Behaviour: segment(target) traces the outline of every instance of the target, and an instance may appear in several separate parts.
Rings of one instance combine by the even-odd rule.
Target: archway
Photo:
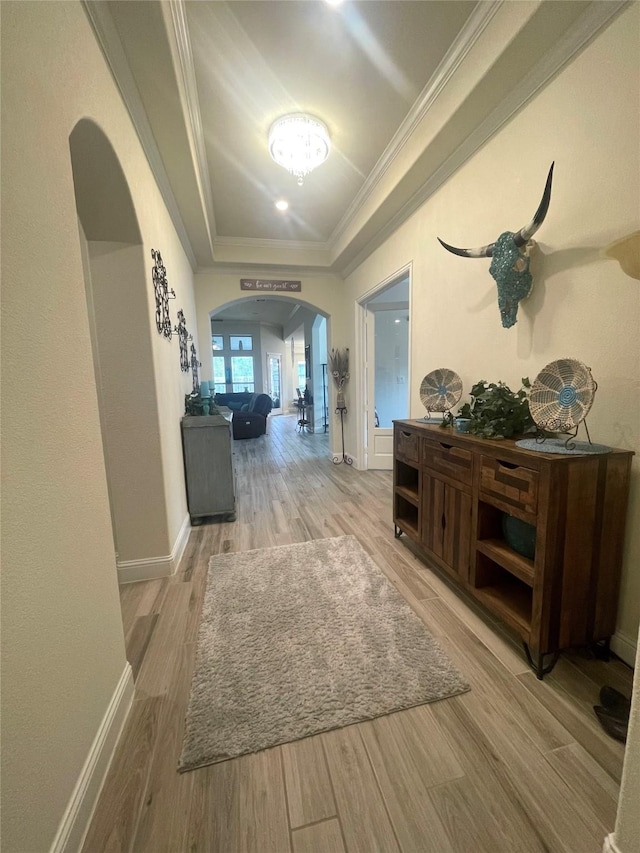
[[[311,429],[325,433],[330,429],[329,408],[329,389],[327,385],[327,354],[331,317],[326,311],[296,295],[254,293],[226,301],[209,310],[209,315],[213,347],[229,346],[230,336],[252,331],[256,339],[255,362],[255,388],[269,394],[270,386],[269,365],[277,355],[282,366],[280,411],[288,412],[299,388],[302,392],[307,389],[313,401],[307,412],[312,419]],[[225,385],[227,391],[233,390],[234,379],[230,372],[230,362],[234,354],[228,349],[214,351],[211,360],[203,366],[203,374],[220,386]],[[220,334],[223,327],[229,332],[226,337]]]
[[[143,245],[135,211],[125,176],[109,140],[94,122],[84,118],[74,128],[69,139],[96,383],[96,388],[119,582],[170,574],[168,523],[164,495],[163,472]]]

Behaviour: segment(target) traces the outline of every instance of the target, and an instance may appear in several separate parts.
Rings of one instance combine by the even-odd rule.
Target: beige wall
[[[592,440],[635,450],[632,496],[629,518],[616,650],[633,664],[640,612],[640,385],[637,378],[640,365],[640,283],[624,274],[616,262],[600,259],[601,248],[638,228],[640,181],[639,5],[635,4],[453,177],[347,280],[352,308],[354,300],[407,263],[413,262],[411,316],[411,415],[418,418],[423,412],[418,393],[421,378],[429,371],[445,364],[459,373],[467,390],[477,379],[502,380],[518,387],[523,376],[533,379],[546,363],[561,357],[574,357],[590,366],[599,387],[588,421]],[[437,236],[456,246],[478,246],[494,241],[503,230],[516,230],[529,222],[540,200],[550,162],[556,163],[551,203],[547,219],[536,236],[539,242],[533,293],[520,307],[517,325],[509,330],[502,328],[488,260],[458,258],[439,247]]]
[[[3,327],[2,346],[3,394],[3,590],[2,599],[3,851],[48,851],[112,696],[126,668],[111,528],[69,148],[69,135],[80,118],[92,117],[108,136],[124,170],[138,218],[144,246],[148,309],[153,319],[150,247],[161,249],[171,284],[179,296],[170,309],[184,308],[195,332],[192,274],[130,122],[79,2],[2,2],[2,149]],[[155,375],[147,378],[156,388],[169,542],[173,541],[186,516],[179,430],[184,390],[191,383],[180,374],[177,341],[169,343],[156,334],[152,339]]]
[[[612,839],[616,845],[609,853],[637,853],[640,848],[640,691],[640,648],[639,646],[635,664],[635,673],[628,733],[615,828]]]
[[[144,285],[144,266],[142,262],[142,247],[93,242],[89,244],[91,301],[97,342],[99,400],[101,404],[101,427],[117,556],[118,562],[162,557],[170,552],[164,496],[164,486],[152,359],[148,310]],[[114,305],[122,306],[114,312]]]
[[[282,332],[280,328],[263,325],[261,328],[261,355],[265,392],[268,388],[267,361],[267,354],[280,355],[281,377],[281,406],[287,411],[289,401],[289,396],[286,392],[285,378],[286,372],[286,347],[282,336]]]

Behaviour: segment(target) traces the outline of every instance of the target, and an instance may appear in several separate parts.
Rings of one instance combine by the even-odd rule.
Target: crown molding
[[[317,278],[326,278],[342,280],[343,276],[337,271],[324,267],[280,263],[276,264],[263,263],[249,263],[238,261],[240,262],[214,262],[210,267],[200,267],[196,270],[195,275],[220,274],[236,274],[245,275],[249,272],[254,273],[258,277],[275,279],[284,278],[289,275],[294,275],[300,278],[307,276]],[[273,294],[268,297],[272,298]]]
[[[329,239],[331,246],[336,243],[355,215],[376,188],[416,129],[444,91],[447,85],[505,0],[497,0],[497,2],[480,2],[475,8],[413,106],[401,124],[352,202],[339,221]]]
[[[193,269],[197,268],[197,262],[177,203],[139,93],[118,34],[106,2],[102,0],[81,0],[83,6],[114,81],[129,115],[164,202],[186,255]]]
[[[633,0],[595,0],[573,26],[542,58],[535,67],[445,161],[353,258],[338,268],[335,258],[336,245],[360,209],[389,170],[405,145],[439,99],[473,47],[505,0],[487,1],[478,4],[454,43],[378,161],[359,192],[326,242],[241,238],[216,236],[214,210],[189,32],[184,0],[169,0],[170,20],[178,60],[174,68],[183,97],[183,105],[193,164],[210,243],[214,252],[216,248],[277,252],[306,251],[326,255],[326,260],[316,265],[290,263],[214,261],[210,269],[220,272],[241,270],[275,272],[346,277],[419,208],[454,173],[536,95],[628,6]],[[138,90],[107,4],[101,0],[80,0],[137,134],[180,241],[193,269],[201,273]]]
[[[175,70],[178,76],[183,96],[183,105],[186,109],[193,162],[206,220],[209,241],[213,249],[213,240],[215,236],[215,221],[213,201],[198,93],[195,69],[184,0],[170,0],[169,7],[179,65]]]
[[[634,0],[607,0],[592,3],[571,29],[561,37],[536,65],[489,115],[442,164],[352,260],[340,269],[342,276],[347,277],[379,246],[435,193],[443,184],[514,116],[522,109],[617,17]]]
[[[215,238],[214,246],[226,247],[251,248],[275,250],[282,249],[290,249],[314,251],[319,252],[327,252],[331,249],[329,243],[324,242],[284,240],[261,238],[226,237],[220,236]]]

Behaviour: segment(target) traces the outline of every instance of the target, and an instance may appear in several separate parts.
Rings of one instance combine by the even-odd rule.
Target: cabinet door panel
[[[445,503],[446,509],[444,533],[444,561],[451,566],[460,577],[467,581],[469,576],[470,562],[469,557],[471,522],[471,497],[466,493],[447,485],[445,489]]]
[[[422,522],[422,543],[437,556],[443,559],[444,555],[443,532],[445,521],[444,492],[445,483],[424,472],[423,477]]]
[[[425,472],[423,476],[422,507],[422,544],[437,556],[451,570],[466,581],[469,575],[469,561],[471,514],[471,496]]]

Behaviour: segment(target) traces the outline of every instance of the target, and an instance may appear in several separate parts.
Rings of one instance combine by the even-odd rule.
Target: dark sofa
[[[266,433],[266,426],[267,418],[272,408],[272,399],[265,393],[237,392],[225,394],[219,393],[215,395],[214,401],[216,405],[229,408],[233,411],[232,426],[234,439],[254,438]]]

